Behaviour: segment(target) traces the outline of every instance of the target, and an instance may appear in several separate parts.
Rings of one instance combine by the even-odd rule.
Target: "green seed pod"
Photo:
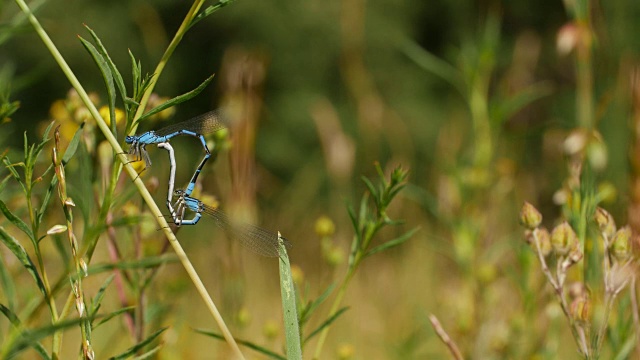
[[[616,260],[621,261],[625,261],[629,259],[631,255],[631,238],[632,234],[631,230],[629,226],[625,226],[617,231],[614,236],[611,245],[611,250],[612,254]]]
[[[554,228],[551,234],[551,244],[553,248],[557,255],[563,256],[568,254],[570,250],[577,246],[578,241],[577,236],[574,231],[566,221],[559,225]]]
[[[614,235],[616,231],[616,226],[615,222],[612,217],[607,211],[600,207],[597,207],[595,214],[595,220],[602,234],[610,241]]]
[[[542,220],[542,216],[540,212],[532,205],[528,202],[525,202],[521,210],[520,215],[520,221],[522,225],[529,229],[533,229],[537,228],[540,224]]]
[[[592,310],[592,305],[589,299],[585,297],[579,297],[574,300],[571,304],[570,309],[570,315],[576,322],[581,323],[588,323],[590,319]]]

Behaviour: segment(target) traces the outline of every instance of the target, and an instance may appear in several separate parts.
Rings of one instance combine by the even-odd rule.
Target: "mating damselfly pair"
[[[143,160],[147,166],[151,166],[151,161],[145,146],[154,144],[168,151],[170,164],[170,177],[168,181],[167,206],[175,225],[194,225],[198,223],[203,213],[210,216],[218,226],[230,236],[251,250],[261,255],[271,257],[281,256],[279,244],[281,238],[285,245],[290,246],[289,242],[278,233],[252,225],[232,221],[224,212],[219,209],[211,207],[203,203],[198,199],[191,196],[196,184],[197,179],[201,171],[211,154],[205,140],[204,135],[226,128],[226,123],[222,114],[219,110],[214,110],[186,121],[171,125],[161,129],[149,131],[140,135],[126,137],[125,142],[130,145],[129,154],[136,156],[137,161]],[[168,140],[179,135],[190,135],[199,139],[205,151],[205,155],[197,168],[185,190],[175,190],[175,180],[176,164],[174,150]],[[190,219],[184,219],[187,211],[191,212],[195,215]]]

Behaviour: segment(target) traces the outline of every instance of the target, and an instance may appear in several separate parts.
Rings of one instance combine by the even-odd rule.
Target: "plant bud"
[[[535,242],[537,240],[539,242],[540,250],[543,256],[544,257],[548,256],[552,250],[549,233],[547,229],[543,227],[537,228],[532,232],[528,231],[527,237],[527,241],[531,247],[534,251],[538,251],[538,248]]]
[[[568,254],[570,250],[576,246],[578,241],[577,236],[574,231],[568,223],[565,221],[559,225],[554,228],[551,234],[551,244],[556,254],[564,256]]]
[[[579,297],[574,300],[571,304],[570,309],[570,314],[574,321],[581,323],[588,323],[590,319],[592,307],[590,300],[586,297]]]
[[[611,245],[611,251],[615,259],[619,261],[624,261],[628,260],[631,255],[631,241],[630,241],[632,233],[629,226],[625,226],[617,231],[614,236]]]
[[[540,212],[532,205],[528,202],[525,202],[521,210],[520,215],[520,220],[521,224],[529,229],[533,229],[537,228],[540,224],[542,220],[542,216]]]
[[[53,235],[62,233],[66,231],[67,231],[67,226],[58,224],[53,226],[48,230],[47,231],[47,235]]]
[[[595,220],[602,234],[609,240],[613,237],[616,231],[616,226],[615,222],[612,217],[607,211],[600,207],[597,207],[595,214]]]

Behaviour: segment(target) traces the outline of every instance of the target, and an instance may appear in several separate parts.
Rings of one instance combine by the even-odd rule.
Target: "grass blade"
[[[285,329],[286,345],[286,354],[288,359],[302,359],[302,353],[301,348],[299,326],[296,305],[295,287],[292,279],[289,259],[286,251],[286,247],[280,237],[279,239],[280,253],[281,254],[279,262],[281,293]]]

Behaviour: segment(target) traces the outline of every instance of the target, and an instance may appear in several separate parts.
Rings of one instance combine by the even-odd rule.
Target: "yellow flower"
[[[110,113],[109,108],[108,106],[104,105],[99,110],[100,114],[107,124],[107,125],[111,125]],[[124,113],[121,109],[117,108],[115,109],[116,125],[117,125],[121,124],[125,117]]]

